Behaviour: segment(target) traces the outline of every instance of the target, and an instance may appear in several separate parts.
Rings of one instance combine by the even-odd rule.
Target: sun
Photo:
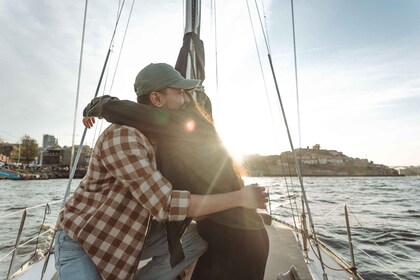
[[[247,118],[234,118],[232,111],[222,115],[219,111],[220,118],[215,120],[216,129],[225,147],[233,158],[238,161],[242,160],[245,156],[257,154],[264,155],[268,155],[281,154],[279,153],[288,147],[284,147],[285,141],[282,142],[278,134],[273,128],[272,123],[268,121],[264,121]],[[287,140],[285,136],[283,140]]]
[[[252,147],[252,143],[250,143],[245,135],[246,133],[242,134],[237,131],[232,129],[230,126],[225,124],[226,125],[221,125],[216,127],[220,137],[225,147],[231,156],[237,161],[242,161],[243,157],[252,153],[253,153]]]

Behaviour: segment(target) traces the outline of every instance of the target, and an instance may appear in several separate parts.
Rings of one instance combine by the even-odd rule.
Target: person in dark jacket
[[[84,124],[88,127],[92,126],[93,121],[92,117],[103,118],[109,122],[135,127],[144,133],[155,143],[157,164],[160,171],[172,184],[175,189],[187,190],[194,194],[211,194],[226,193],[244,188],[244,183],[236,168],[233,160],[225,148],[210,117],[205,112],[196,102],[190,102],[182,110],[166,109],[157,102],[152,106],[149,100],[159,101],[160,96],[165,94],[167,86],[156,81],[153,76],[149,76],[150,85],[144,83],[145,78],[139,79],[140,72],[134,85],[138,103],[109,96],[104,96],[93,99],[84,110]],[[199,260],[194,270],[193,279],[248,279],[256,280],[264,278],[265,268],[268,255],[269,243],[268,236],[262,219],[255,209],[247,209],[238,207],[232,209],[209,215],[197,221],[199,233],[208,243],[208,250]],[[171,264],[175,265],[184,258],[179,240],[183,232],[190,221],[182,223],[168,222],[166,225],[171,256]],[[150,64],[164,66],[165,71],[177,71],[167,64]],[[191,97],[189,93],[182,92],[179,94],[187,94]]]

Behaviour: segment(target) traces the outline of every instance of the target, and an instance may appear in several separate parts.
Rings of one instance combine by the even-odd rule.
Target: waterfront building
[[[52,135],[44,134],[43,137],[42,148],[45,150],[50,148],[54,148],[58,147],[58,139],[56,138]]]

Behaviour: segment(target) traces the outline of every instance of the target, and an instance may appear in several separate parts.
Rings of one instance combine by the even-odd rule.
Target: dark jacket
[[[138,129],[157,143],[156,157],[158,168],[165,178],[169,180],[175,189],[187,190],[194,194],[211,194],[231,192],[243,188],[243,181],[235,170],[234,164],[218,135],[213,124],[204,117],[194,104],[189,105],[185,110],[175,110],[161,109],[137,103],[108,96],[103,96],[92,100],[83,112],[84,116],[91,116],[103,118],[109,122],[131,126]],[[255,230],[264,228],[263,221],[254,209],[234,208],[206,216],[207,218],[215,222],[232,228],[248,230]],[[181,226],[177,223],[168,223],[167,228],[169,232],[175,231],[171,227],[178,228],[177,232],[181,234],[191,220]],[[178,246],[170,243],[180,237],[171,238],[168,232],[168,239],[171,247]]]

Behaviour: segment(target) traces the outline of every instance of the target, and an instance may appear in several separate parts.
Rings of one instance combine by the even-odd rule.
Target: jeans
[[[87,279],[96,280],[102,280],[101,276],[97,270],[95,265],[83,248],[78,242],[73,240],[62,230],[58,230],[56,234],[54,251],[55,263],[56,268],[59,279],[64,280],[89,280]]]
[[[189,265],[201,256],[207,250],[207,244],[198,234],[195,224],[191,224],[186,231],[182,238],[182,244],[185,256],[183,261],[173,268],[170,267],[169,260],[169,254],[164,223],[153,221],[146,240],[140,260],[145,260],[150,259],[150,261],[139,269],[135,277],[136,280],[170,280],[175,278]],[[69,238],[63,230],[58,230],[56,235],[55,252],[56,269],[61,280],[100,280],[102,279],[97,270],[95,265],[79,243]]]

